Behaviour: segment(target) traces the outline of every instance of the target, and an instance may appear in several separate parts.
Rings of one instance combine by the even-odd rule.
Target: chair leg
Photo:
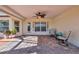
[[[62,45],[63,41],[62,40],[58,40],[58,44]]]
[[[68,46],[69,46],[67,41],[65,41],[65,45]]]
[[[58,44],[63,45],[64,43],[64,46],[69,46],[67,41],[60,40],[59,39]]]

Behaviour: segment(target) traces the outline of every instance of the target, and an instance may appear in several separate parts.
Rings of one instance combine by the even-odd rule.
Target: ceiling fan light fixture
[[[42,12],[38,12],[35,14],[37,18],[43,18],[47,15],[46,14]]]

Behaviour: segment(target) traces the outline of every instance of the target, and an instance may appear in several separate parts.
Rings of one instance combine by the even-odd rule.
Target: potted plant
[[[11,33],[11,31],[9,30],[7,30],[3,33],[5,34],[5,38],[9,38],[9,36]]]
[[[16,33],[17,32],[15,28],[14,27],[11,31],[11,33],[10,38],[14,38]]]

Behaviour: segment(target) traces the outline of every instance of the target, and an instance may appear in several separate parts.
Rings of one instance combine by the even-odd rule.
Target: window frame
[[[19,31],[20,33],[20,21],[14,21],[14,26],[18,33]],[[15,22],[19,22],[17,26],[15,23]],[[17,27],[18,29],[19,30],[16,29]]]

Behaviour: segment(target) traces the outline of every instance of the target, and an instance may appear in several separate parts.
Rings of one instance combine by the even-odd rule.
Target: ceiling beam
[[[3,5],[1,5],[0,8],[0,10],[8,14],[18,18],[21,19],[27,19],[12,9],[7,6]]]

